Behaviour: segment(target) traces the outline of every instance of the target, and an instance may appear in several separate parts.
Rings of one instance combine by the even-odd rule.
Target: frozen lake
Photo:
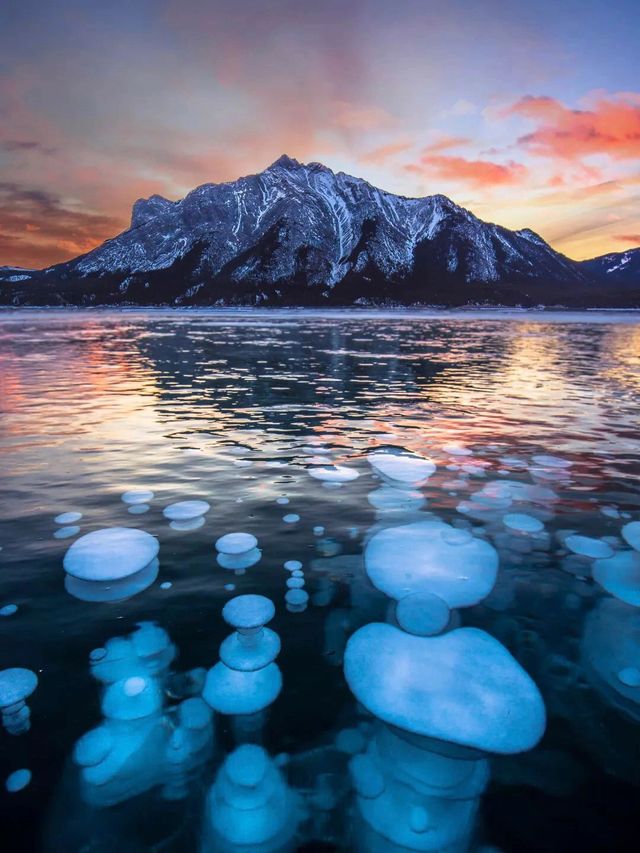
[[[241,851],[249,850],[486,851],[635,850],[640,776],[640,318],[635,313],[202,311],[6,311],[0,320],[0,669],[24,668],[38,677],[17,696],[18,677],[0,677],[3,851]]]

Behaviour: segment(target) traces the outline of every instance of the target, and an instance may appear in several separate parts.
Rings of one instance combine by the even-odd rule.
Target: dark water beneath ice
[[[243,741],[258,742],[280,763],[287,786],[300,797],[273,844],[250,843],[252,850],[401,850],[364,821],[349,775],[346,728],[366,743],[374,724],[344,682],[342,659],[346,639],[365,623],[394,620],[390,599],[370,585],[362,552],[376,530],[432,516],[485,537],[500,553],[496,588],[480,604],[457,611],[457,625],[479,627],[501,642],[536,682],[547,709],[546,733],[537,747],[520,755],[490,756],[490,779],[479,799],[472,831],[450,847],[433,840],[454,837],[437,799],[426,800],[432,827],[412,849],[532,851],[636,850],[640,773],[640,688],[620,683],[620,667],[640,668],[640,609],[618,600],[594,581],[592,560],[567,553],[562,530],[607,540],[615,552],[629,548],[620,537],[622,526],[640,517],[640,322],[634,315],[402,316],[298,313],[18,312],[0,315],[0,607],[15,603],[18,612],[0,618],[0,668],[23,666],[38,673],[39,685],[29,700],[31,728],[17,737],[0,730],[2,850],[89,851],[185,851],[250,849],[208,840],[206,798],[222,762]],[[75,742],[102,720],[99,685],[89,672],[89,654],[110,638],[129,635],[140,621],[156,620],[179,650],[171,672],[213,667],[229,628],[220,617],[223,604],[238,593],[260,593],[277,605],[272,627],[281,637],[282,693],[257,721],[215,715],[215,735],[183,772],[169,779],[161,745],[174,729],[176,704],[184,693],[173,679],[157,746],[133,755],[120,781],[88,794],[71,757]],[[66,591],[62,559],[73,538],[56,540],[56,514],[82,511],[79,535],[110,526],[138,527],[159,538],[159,577],[144,590],[122,602],[82,602]],[[415,509],[376,510],[369,498],[381,485],[366,457],[380,448],[430,457],[438,468],[421,489],[427,504]],[[476,517],[459,510],[460,503],[493,481],[535,484],[554,491],[553,499],[526,501]],[[222,534],[239,529],[256,535],[263,557],[242,574],[220,568],[213,545]],[[161,512],[168,503],[202,498],[212,505],[203,526],[191,531],[172,530]],[[285,608],[286,560],[301,560],[310,601],[301,613]],[[542,520],[548,537],[535,543],[504,533],[503,513],[522,512]],[[355,469],[359,478],[330,489],[307,472],[324,459]],[[120,494],[135,487],[154,490],[148,513],[130,515]],[[32,771],[31,783],[18,793],[6,793],[3,780],[20,767]],[[573,463],[561,469],[531,461],[542,453]],[[474,455],[459,457],[448,446],[462,445]],[[282,522],[288,512],[301,516],[296,524]]]

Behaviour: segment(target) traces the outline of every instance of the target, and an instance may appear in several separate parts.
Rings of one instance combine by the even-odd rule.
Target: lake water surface
[[[0,314],[0,608],[0,668],[27,667],[39,678],[13,733],[0,728],[2,850],[87,851],[341,850],[542,851],[636,850],[640,783],[640,558],[636,523],[640,518],[640,319],[635,315],[381,314],[290,312],[15,312]],[[260,683],[261,668],[241,675],[236,692],[265,707],[255,713],[218,713],[200,699],[205,675],[220,659],[219,644],[235,630],[220,615],[226,602],[244,593],[266,596],[276,605],[270,627],[282,642],[276,662],[283,685]],[[66,551],[81,535],[112,526],[142,530],[159,540],[158,561],[117,582],[75,579],[62,568]],[[452,607],[441,636],[410,635],[396,613],[396,598],[431,592]],[[225,533],[242,531],[256,536],[258,552],[224,559],[213,545]],[[370,623],[387,624],[355,659],[347,682],[344,649],[350,638]],[[206,501],[211,508],[198,518],[172,525],[162,510],[184,500]],[[31,771],[30,784],[10,794],[3,781],[20,768]],[[143,503],[124,503],[122,494],[135,489],[154,492]],[[438,577],[426,564],[438,536]],[[468,637],[469,649],[452,650],[450,636]],[[481,631],[495,641],[486,653],[476,646]],[[131,549],[115,561],[122,567],[135,557]],[[79,520],[53,520],[69,512],[83,514]]]

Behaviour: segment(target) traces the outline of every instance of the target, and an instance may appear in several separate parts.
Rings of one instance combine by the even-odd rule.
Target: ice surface
[[[491,544],[476,537],[462,537],[462,541],[447,541],[447,537],[457,536],[460,532],[445,523],[435,520],[427,520],[385,529],[375,534],[367,544],[364,555],[366,572],[374,585],[392,598],[401,599],[410,593],[433,593],[445,601],[449,607],[461,607],[473,605],[487,596],[493,587],[497,576],[498,554]]]
[[[504,647],[484,631],[473,628],[461,628],[437,637],[416,637],[387,624],[372,623],[358,630],[348,641],[344,659],[345,678],[356,698],[375,716],[388,723],[410,732],[490,752],[515,753],[532,748],[540,739],[545,729],[545,706],[536,685]]]
[[[65,571],[70,575],[81,580],[96,581],[104,581],[117,580],[135,574],[151,563],[158,554],[159,544],[156,538],[141,530],[129,528],[115,527],[102,529],[86,534],[72,544],[65,555],[63,563]]]

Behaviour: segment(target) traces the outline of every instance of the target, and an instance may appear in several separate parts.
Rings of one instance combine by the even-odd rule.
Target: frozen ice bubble
[[[445,541],[444,535],[453,536],[454,527],[436,520],[426,520],[381,530],[370,539],[365,549],[365,569],[374,586],[397,601],[410,593],[429,592],[441,597],[450,607],[465,607],[478,603],[490,593],[496,581],[498,566],[498,554],[491,544],[477,537],[455,544]]]
[[[509,513],[503,516],[503,523],[509,529],[521,533],[536,533],[542,531],[544,527],[543,523],[538,519],[533,516],[521,513]]]
[[[222,615],[225,621],[230,625],[238,629],[249,629],[261,627],[271,621],[275,613],[275,607],[272,601],[263,595],[248,594],[235,597],[227,602],[223,608]]]
[[[15,704],[22,702],[33,693],[37,686],[38,682],[36,674],[30,670],[22,668],[10,668],[0,671],[0,708],[7,708]]]
[[[235,784],[241,787],[255,788],[264,778],[269,766],[269,759],[265,750],[260,746],[253,744],[244,744],[236,749],[227,759],[225,765],[225,771],[230,780]]]
[[[608,592],[620,600],[636,607],[640,607],[640,553],[632,551],[619,551],[609,558],[594,560],[592,571],[593,578]]]
[[[103,698],[102,709],[105,716],[109,719],[127,721],[142,719],[159,712],[162,706],[162,699],[158,686],[152,677],[132,676],[119,680],[107,687]]]
[[[364,751],[366,747],[366,741],[361,731],[356,728],[349,728],[340,730],[337,736],[335,742],[336,749],[346,754],[354,755]]]
[[[468,456],[473,454],[472,450],[462,445],[453,443],[450,443],[442,446],[442,451],[452,456]]]
[[[297,514],[294,513],[290,514],[284,515],[282,520],[286,523],[288,524],[292,524],[297,522],[300,520],[300,516]]]
[[[253,714],[270,705],[278,696],[282,687],[282,676],[277,665],[272,663],[256,671],[239,671],[230,668],[220,661],[208,671],[203,692],[203,698],[209,706],[220,713],[237,715]]]
[[[621,683],[628,687],[640,687],[640,670],[636,667],[626,667],[618,672],[617,677]]]
[[[150,490],[142,490],[129,490],[124,492],[121,496],[121,500],[126,504],[132,505],[141,504],[148,504],[154,497],[154,492]]]
[[[74,597],[82,601],[91,602],[110,602],[126,600],[143,591],[153,584],[157,578],[159,571],[159,561],[156,557],[147,566],[131,575],[114,580],[85,580],[66,573],[64,584],[66,591]]]
[[[450,609],[444,600],[431,593],[414,593],[400,599],[396,607],[396,619],[401,629],[413,635],[428,636],[438,634],[444,630],[450,621]]]
[[[139,515],[144,514],[149,511],[150,507],[148,504],[136,504],[128,507],[128,512],[133,515]]]
[[[324,535],[325,531],[325,527],[320,525],[318,525],[313,527],[313,532],[315,536],[320,536]]]
[[[172,582],[167,581],[160,583],[160,588],[163,590],[167,590],[171,588],[172,586]]]
[[[183,521],[175,520],[171,521],[169,526],[174,530],[179,531],[193,531],[199,529],[204,525],[205,521],[204,515],[189,519]]]
[[[571,534],[565,538],[564,543],[567,548],[574,553],[583,556],[595,559],[605,559],[611,557],[614,552],[610,545],[600,539],[585,536],[576,534]]]
[[[384,480],[393,485],[407,486],[414,486],[424,482],[436,471],[436,465],[429,459],[409,454],[398,454],[382,452],[369,453],[367,458],[373,468]]]
[[[236,585],[232,583],[228,583],[224,585],[224,589],[227,591],[232,591],[236,589]]]
[[[163,511],[163,515],[171,521],[183,522],[195,519],[201,517],[210,510],[210,506],[208,502],[201,500],[187,500],[174,503],[167,506]]]
[[[292,576],[286,580],[286,586],[290,589],[299,589],[304,587],[305,583],[304,579],[300,577],[294,577]]]
[[[359,473],[355,470],[345,466],[335,465],[333,466],[326,466],[310,468],[309,471],[310,476],[321,481],[335,483],[344,483],[352,481],[359,477]]]
[[[304,574],[302,570],[296,569],[291,572],[291,577],[304,577]]]
[[[252,534],[241,532],[234,532],[223,535],[215,543],[215,547],[218,552],[230,555],[236,555],[243,554],[257,547],[258,541]]]
[[[70,525],[75,524],[83,517],[82,513],[75,511],[71,511],[69,512],[65,512],[58,515],[54,518],[54,523],[61,525]]]
[[[79,765],[85,767],[90,767],[101,763],[112,750],[114,743],[113,737],[107,726],[100,726],[84,734],[77,742],[74,748],[73,757],[75,762]]]
[[[288,571],[292,572],[296,570],[300,570],[303,565],[301,561],[295,560],[289,560],[284,563],[284,568]]]
[[[380,796],[385,788],[385,784],[384,779],[380,771],[368,755],[364,754],[357,754],[349,761],[349,768],[357,794],[361,797],[368,799],[374,799]]]
[[[0,616],[10,616],[16,613],[18,609],[17,605],[13,604],[9,604],[1,607],[0,610]]]
[[[376,717],[403,730],[436,739],[495,753],[516,753],[532,748],[541,738],[545,728],[545,706],[536,685],[500,642],[477,628],[460,628],[436,637],[413,636],[387,624],[371,623],[358,630],[347,642],[344,659],[344,670],[347,683],[358,701]]]
[[[70,538],[77,535],[80,531],[80,527],[76,525],[72,525],[59,528],[53,533],[53,537],[60,540]]]
[[[624,525],[621,532],[623,538],[635,551],[640,551],[640,521],[634,521]]]
[[[285,596],[286,603],[293,606],[302,606],[307,604],[309,597],[308,593],[302,589],[290,589]]]
[[[280,651],[281,645],[278,635],[268,628],[263,628],[254,634],[245,635],[235,632],[226,638],[222,643],[219,650],[220,658],[229,668],[241,671],[255,671],[263,668],[275,660]]]
[[[231,555],[231,554],[218,553],[216,559],[218,565],[227,570],[232,570],[242,572],[246,569],[256,564],[261,559],[262,554],[259,548],[254,548],[244,553]]]
[[[158,554],[159,544],[156,538],[141,530],[129,528],[114,527],[102,529],[86,534],[72,544],[67,551],[63,563],[65,571],[70,575],[81,580],[96,581],[117,580],[135,574],[150,564]]]
[[[6,789],[9,793],[13,793],[21,791],[30,784],[32,776],[31,770],[26,769],[20,769],[13,772],[7,777],[5,784]]]
[[[288,497],[282,496],[277,498],[276,502],[281,505],[285,505],[289,504],[290,501]]]

